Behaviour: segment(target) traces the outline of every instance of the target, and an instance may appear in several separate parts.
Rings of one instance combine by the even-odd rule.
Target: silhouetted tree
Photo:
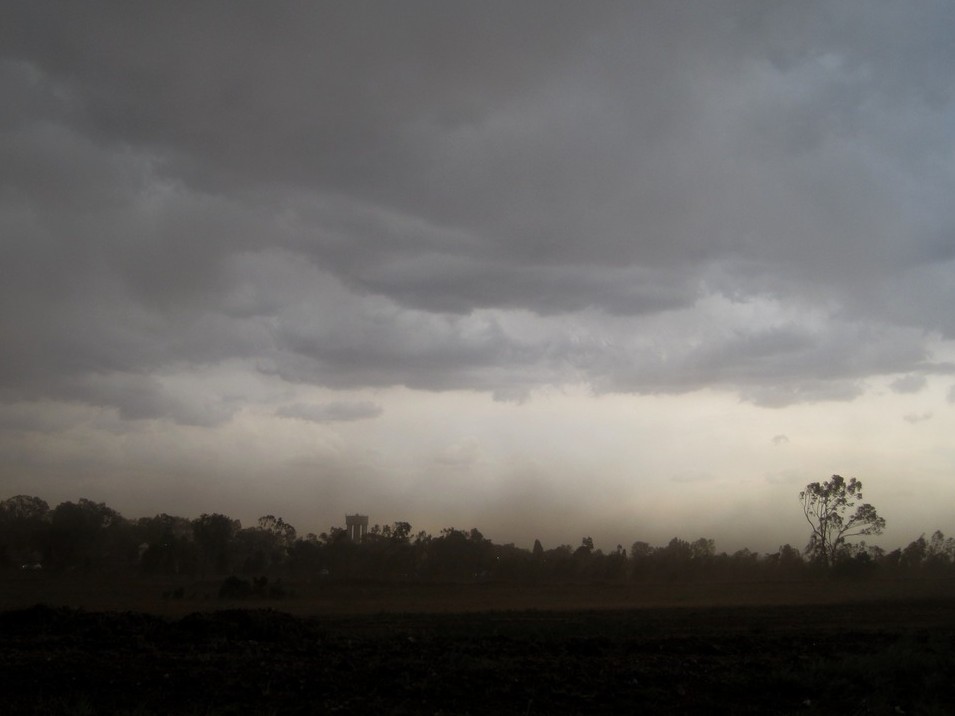
[[[688,576],[691,561],[693,557],[693,549],[690,543],[675,536],[667,545],[654,551],[654,559],[662,573],[668,580],[684,579]]]
[[[11,521],[19,521],[42,520],[49,514],[49,504],[37,496],[18,495],[13,497],[0,501],[0,521],[6,522]]]
[[[925,560],[925,566],[931,572],[941,572],[952,567],[955,557],[955,539],[945,537],[941,531],[936,530],[933,534],[927,548]]]
[[[591,536],[582,537],[581,545],[574,551],[575,556],[580,557],[585,557],[591,555],[594,550],[594,544]]]
[[[840,475],[834,475],[827,481],[810,483],[799,495],[805,516],[812,529],[812,535],[805,551],[814,561],[832,567],[849,537],[882,534],[886,523],[871,504],[865,503],[857,505],[863,498],[861,481],[851,477],[848,482]]]
[[[126,566],[127,562],[134,559],[132,552],[137,548],[124,538],[131,536],[128,525],[119,513],[105,504],[82,498],[75,502],[63,502],[52,511],[45,561],[56,567],[77,566],[89,567],[100,566]]]
[[[636,541],[631,545],[630,552],[630,572],[633,578],[640,580],[645,579],[650,575],[652,568],[652,556],[654,548],[645,541]]]
[[[50,513],[48,504],[40,498],[23,495],[17,495],[0,502],[0,566],[18,566],[25,563],[38,563],[42,560],[43,544],[48,528]]]
[[[231,567],[231,554],[235,537],[241,529],[241,523],[219,513],[211,514],[204,513],[192,522],[194,539],[199,551],[201,569],[204,574],[209,570],[219,573],[227,573]]]
[[[570,578],[573,574],[574,568],[574,549],[569,545],[560,545],[544,552],[544,556],[545,574],[547,578],[557,580],[562,580]]]
[[[412,527],[410,523],[401,521],[397,521],[392,525],[390,538],[393,542],[404,543],[408,543],[409,541]]]
[[[293,526],[287,523],[280,517],[276,517],[272,515],[266,515],[258,518],[258,529],[268,533],[276,537],[279,544],[284,548],[290,547],[295,541],[297,536],[297,531]]]
[[[146,546],[141,555],[140,560],[143,570],[148,573],[158,573],[175,575],[194,572],[197,566],[196,546],[193,540],[193,524],[187,519],[163,513],[151,518],[141,518],[137,523],[140,536]]]
[[[273,576],[293,574],[306,579],[447,580],[572,581],[752,579],[794,579],[804,576],[811,567],[803,552],[785,544],[774,554],[760,555],[744,548],[732,554],[717,553],[712,539],[684,540],[676,537],[663,547],[635,541],[628,553],[620,544],[609,554],[595,548],[592,538],[584,537],[576,549],[566,544],[546,551],[537,539],[531,549],[495,544],[478,530],[443,529],[437,538],[421,530],[413,538],[410,522],[373,527],[361,543],[352,542],[344,529],[334,528],[318,537],[311,533],[302,540],[283,518],[265,514],[252,528],[243,529],[238,521],[221,514],[204,514],[194,520],[163,514],[130,522],[108,506],[85,499],[61,504],[53,510],[40,498],[19,495],[0,502],[0,567],[17,568],[40,561],[52,568],[82,567],[137,570],[152,574],[177,575],[216,572],[223,576],[243,572],[271,586]],[[872,506],[862,502],[861,483],[834,475],[828,482],[810,484],[799,496],[814,533],[805,552],[812,561],[830,567],[831,576],[856,578],[871,575],[929,578],[955,576],[955,540],[938,531],[889,552],[861,541],[847,542],[853,536],[881,533],[885,525]]]
[[[905,571],[915,573],[919,571],[927,554],[928,546],[923,534],[902,550],[901,554],[900,565]]]
[[[767,566],[774,572],[780,576],[792,578],[802,574],[805,568],[805,564],[803,560],[801,551],[789,544],[785,544],[780,547],[778,552],[767,556]]]
[[[611,580],[625,580],[628,572],[628,562],[627,553],[623,546],[618,544],[615,550],[606,556],[604,562],[604,578]]]
[[[266,515],[259,518],[256,527],[241,530],[234,536],[236,557],[236,562],[245,574],[257,574],[276,569],[286,563],[290,551],[296,540],[297,534],[295,528],[280,517]]]
[[[955,541],[951,538],[946,538],[942,532],[937,530],[932,535],[930,539],[926,540],[924,534],[902,549],[897,549],[883,556],[879,561],[885,568],[894,569],[905,576],[941,576],[945,574],[955,566]]]
[[[459,580],[488,576],[493,565],[492,545],[476,527],[467,532],[450,527],[441,530],[440,536],[421,544],[424,553],[418,567],[430,578],[447,578]]]

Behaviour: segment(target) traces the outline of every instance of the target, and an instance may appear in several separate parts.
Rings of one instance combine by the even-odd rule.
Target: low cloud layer
[[[917,393],[925,387],[927,380],[925,376],[921,375],[905,375],[895,380],[890,383],[890,388],[897,393]]]
[[[323,404],[307,404],[297,403],[279,408],[276,412],[276,416],[304,420],[319,423],[363,420],[378,417],[382,412],[382,408],[374,403],[365,401],[357,402],[334,402]]]
[[[240,360],[287,380],[334,386],[402,384],[427,389],[463,387],[514,394],[541,385],[584,380],[600,391],[671,392],[717,384],[764,405],[854,397],[871,374],[933,371],[925,336],[953,337],[953,168],[939,153],[952,139],[950,8],[931,4],[894,8],[835,2],[799,10],[743,1],[689,11],[664,3],[588,7],[493,4],[481,10],[423,4],[293,8],[156,6],[148,8],[86,7],[52,3],[13,5],[2,12],[0,83],[7,101],[0,120],[2,258],[2,395],[19,401],[47,398],[109,403],[130,419],[159,416],[211,425],[231,414],[227,405],[186,406],[150,379],[151,374]]]

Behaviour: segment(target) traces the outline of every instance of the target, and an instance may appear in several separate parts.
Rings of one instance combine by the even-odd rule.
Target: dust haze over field
[[[0,481],[0,498],[35,493],[47,500],[102,499],[126,515],[226,513],[250,523],[262,513],[281,515],[303,533],[341,524],[344,512],[369,513],[373,522],[410,521],[417,530],[477,526],[497,542],[575,542],[588,533],[600,547],[706,535],[726,549],[768,550],[807,538],[796,495],[806,483],[837,474],[858,476],[888,524],[886,543],[899,545],[934,529],[955,533],[955,361],[955,195],[954,7],[947,3],[754,3],[448,3],[228,4],[17,3],[0,8]]]

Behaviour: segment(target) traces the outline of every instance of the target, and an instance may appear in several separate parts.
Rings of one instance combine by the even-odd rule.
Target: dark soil
[[[923,601],[791,607],[697,608],[549,612],[541,611],[317,617],[295,617],[272,610],[227,610],[191,614],[177,620],[135,613],[92,612],[39,606],[0,614],[0,710],[13,714],[514,714],[635,713],[658,714],[955,714],[955,601]]]

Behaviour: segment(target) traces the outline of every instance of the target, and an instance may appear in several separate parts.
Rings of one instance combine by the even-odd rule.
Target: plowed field
[[[269,609],[229,609],[166,617],[132,612],[101,612],[39,606],[0,613],[0,690],[3,712],[19,714],[571,714],[575,713],[718,714],[955,714],[955,603],[951,600],[892,601],[806,606],[702,607],[580,610],[383,613],[359,615],[295,616]]]

